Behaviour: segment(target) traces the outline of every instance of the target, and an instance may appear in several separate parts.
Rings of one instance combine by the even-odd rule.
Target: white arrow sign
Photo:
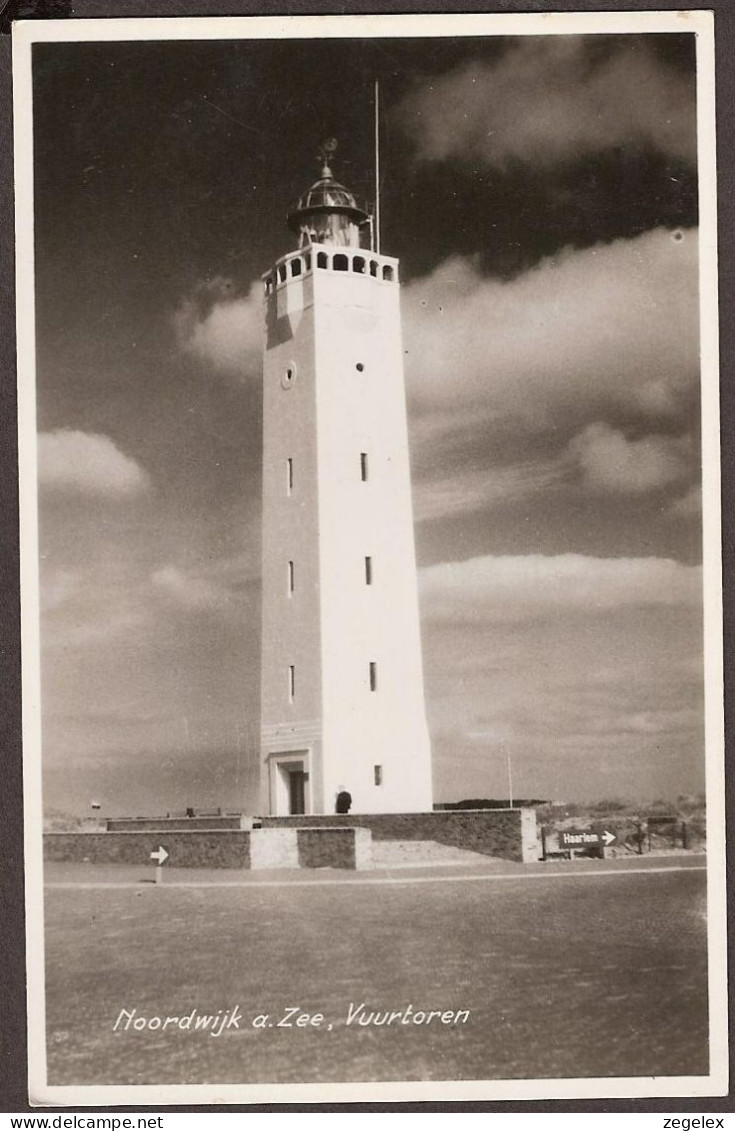
[[[616,836],[608,831],[606,831],[601,835],[606,847],[616,840]]]
[[[149,853],[151,858],[157,861],[158,866],[162,865],[168,858],[169,854],[163,846],[159,846],[158,851]]]

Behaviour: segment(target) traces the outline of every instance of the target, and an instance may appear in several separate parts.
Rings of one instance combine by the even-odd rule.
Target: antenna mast
[[[374,130],[375,162],[375,216],[374,223],[375,251],[380,255],[380,151],[379,128],[379,82],[376,78],[374,86],[374,109],[375,113]]]

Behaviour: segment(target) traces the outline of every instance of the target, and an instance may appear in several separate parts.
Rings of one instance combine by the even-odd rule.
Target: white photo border
[[[29,1093],[34,1105],[233,1104],[416,1101],[496,1101],[718,1096],[728,1093],[724,741],[719,419],[714,51],[713,12],[688,10],[680,12],[568,12],[438,15],[248,16],[21,21],[13,26],[17,271],[17,307],[21,570],[21,615],[24,771]],[[697,109],[700,234],[700,298],[702,365],[703,498],[706,754],[710,1072],[705,1076],[466,1081],[343,1084],[48,1086],[46,1077],[43,918],[39,609],[36,445],[33,193],[33,114],[31,47],[36,43],[160,40],[361,38],[642,33],[694,32],[697,44]]]

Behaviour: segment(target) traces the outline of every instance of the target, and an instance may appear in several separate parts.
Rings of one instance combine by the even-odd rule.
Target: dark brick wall
[[[299,862],[302,867],[355,867],[354,836],[348,848],[343,837],[328,838],[332,834],[357,828],[368,828],[375,840],[405,840],[434,841],[491,856],[520,862],[538,857],[523,847],[522,818],[536,827],[532,809],[436,811],[431,813],[319,815],[261,819],[264,828],[291,828],[304,830],[297,835]],[[250,832],[245,830],[195,830],[189,826],[182,830],[168,829],[91,833],[45,833],[44,838],[44,857],[54,861],[135,864],[151,866],[150,853],[162,844],[171,855],[165,866],[188,868],[250,868]],[[349,863],[344,862],[347,851]]]
[[[119,818],[106,818],[106,831],[115,832],[146,831],[172,831],[227,830],[239,830],[241,826],[241,819],[240,815],[228,816],[218,816],[214,815],[208,817],[202,816],[190,818],[183,817]]]
[[[190,831],[185,832],[167,831],[163,834],[156,832],[44,833],[44,858],[49,861],[133,864],[148,868],[156,865],[149,855],[163,845],[170,855],[163,867],[196,868],[250,868],[250,832],[237,830]]]
[[[523,862],[521,822],[522,809],[499,809],[495,810],[459,810],[424,813],[320,815],[262,818],[263,827],[361,827],[370,829],[374,840],[429,840],[496,857]]]
[[[348,828],[297,828],[297,837],[299,867],[312,868],[326,867],[356,869],[355,839],[354,827]]]

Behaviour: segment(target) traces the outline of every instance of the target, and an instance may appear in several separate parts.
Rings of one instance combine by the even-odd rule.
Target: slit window
[[[288,665],[288,696],[289,702],[293,702],[295,697],[295,665]]]
[[[319,252],[317,255],[317,267],[324,269],[328,268],[328,258],[327,254],[323,252]]]
[[[293,475],[293,459],[289,457],[286,461],[286,487],[287,495],[291,496],[293,489],[294,480]]]
[[[365,564],[365,581],[366,585],[372,585],[373,577],[373,571],[372,556],[366,556],[364,560]]]
[[[383,280],[392,282],[394,277],[393,267],[388,265],[383,266],[382,274]]]
[[[307,272],[311,270],[311,254],[307,253],[305,256],[305,268]]]
[[[382,765],[374,765],[374,782],[375,786],[381,786],[383,782],[383,770]]]
[[[294,593],[294,561],[289,559],[287,569],[287,590],[289,598]]]
[[[368,479],[368,454],[362,451],[360,455],[361,480],[365,483]]]
[[[371,260],[369,265],[370,273],[371,277],[376,277],[378,273],[378,264],[375,260]]]
[[[377,663],[374,661],[370,661],[369,666],[369,684],[371,693],[377,691]]]
[[[278,277],[281,282],[285,281],[286,277],[286,267],[284,263],[278,267]]]
[[[291,273],[292,277],[296,277],[302,275],[302,263],[300,258],[296,258],[291,261]]]

